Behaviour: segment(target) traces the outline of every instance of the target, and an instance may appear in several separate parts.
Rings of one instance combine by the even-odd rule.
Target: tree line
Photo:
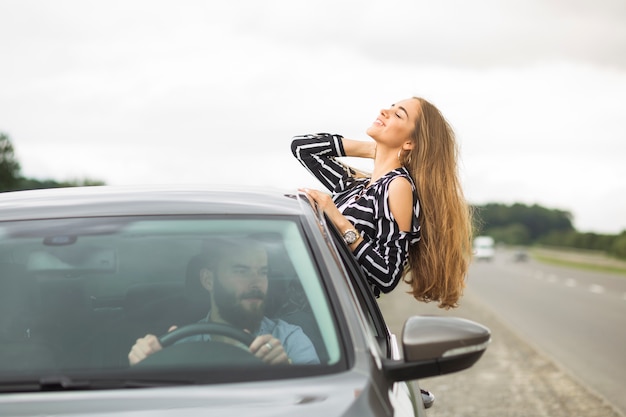
[[[33,178],[28,178],[21,175],[21,166],[15,155],[14,147],[8,135],[0,131],[0,192],[11,191],[52,188],[81,186],[104,185],[103,181],[88,179],[89,178],[65,181],[58,181],[50,179],[46,179],[42,180]]]
[[[602,234],[590,232],[578,232],[573,226],[571,213],[567,211],[546,208],[536,204],[530,206],[518,203],[508,205],[497,203],[490,203],[483,205],[473,205],[475,222],[475,234],[491,235],[497,242],[513,245],[521,245],[528,246],[537,244],[570,248],[602,251],[614,257],[626,259],[626,229],[618,234]]]
[[[495,203],[474,206],[475,234],[490,235],[498,242],[513,245],[530,245],[539,244],[572,248],[598,250],[617,257],[626,259],[626,230],[617,235],[577,232],[573,226],[571,213],[566,211],[546,208],[538,205],[529,206],[517,203],[510,205]],[[33,189],[95,185],[104,185],[103,181],[87,179],[59,182],[54,180],[43,180],[22,177],[20,165],[16,158],[13,146],[8,135],[0,132],[0,192]]]

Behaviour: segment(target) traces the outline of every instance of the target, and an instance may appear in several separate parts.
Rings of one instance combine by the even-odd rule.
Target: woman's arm
[[[346,167],[339,163],[336,159],[336,157],[346,156],[343,147],[343,138],[339,135],[333,135],[325,133],[313,135],[312,134],[296,136],[292,139],[291,148],[293,154],[300,163],[310,172],[327,188],[331,191],[335,191],[343,185],[344,180],[348,175]]]
[[[346,156],[368,158],[375,158],[376,145],[373,141],[367,142],[343,138],[341,135],[324,133],[295,136],[292,140],[291,148],[293,154],[303,166],[317,178],[327,188],[331,191],[342,190],[345,185],[344,181],[349,175],[346,166],[337,161],[336,158]]]
[[[375,234],[371,239],[367,239],[356,247],[351,248],[367,276],[368,280],[379,290],[386,293],[394,289],[403,275],[408,256],[409,246],[419,240],[419,229],[414,229],[413,220],[417,218],[413,196],[413,190],[411,184],[406,178],[400,177],[394,179],[389,183],[387,200],[381,202],[384,207],[381,211],[382,216],[377,218]]]
[[[414,209],[413,194],[411,184],[404,178],[397,178],[390,182],[388,197],[384,203],[385,208],[380,211],[385,213],[378,221],[376,229],[376,236],[368,237],[361,234],[357,240],[349,246],[362,267],[368,279],[379,290],[386,293],[394,289],[402,277],[407,259],[410,244],[416,243],[419,238],[419,232],[412,231],[412,219],[414,215]],[[318,204],[338,230],[342,233],[355,227],[351,221],[339,211],[330,195],[316,190],[304,189],[308,196]]]
[[[306,193],[308,197],[314,201],[321,210],[325,213],[328,218],[342,234],[349,229],[355,229],[354,225],[341,213],[330,195],[321,191],[312,189],[305,188],[299,190]],[[363,241],[363,237],[359,233],[359,238],[349,246],[352,251]]]
[[[396,222],[389,218],[385,220],[389,226],[385,230],[379,229],[377,237],[373,240],[359,233],[359,238],[349,246],[365,273],[369,281],[375,285],[379,290],[385,293],[390,292],[398,283],[402,276],[406,260],[411,237],[407,232],[400,231]],[[343,215],[335,205],[330,195],[317,190],[303,189],[309,197],[317,203],[341,234],[347,230],[356,228],[348,218]]]
[[[345,153],[346,156],[355,157],[367,158],[374,159],[376,152],[376,143],[372,141],[366,142],[343,138],[342,140]]]

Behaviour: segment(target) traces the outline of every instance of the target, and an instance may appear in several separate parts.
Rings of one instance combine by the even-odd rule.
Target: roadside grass
[[[622,261],[617,259],[611,258],[601,253],[587,252],[561,249],[531,248],[530,253],[533,258],[537,261],[555,265],[570,267],[601,272],[607,272],[619,274],[626,276],[626,261]]]

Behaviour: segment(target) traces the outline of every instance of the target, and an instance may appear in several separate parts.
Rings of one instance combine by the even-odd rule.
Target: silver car
[[[0,194],[0,415],[5,416],[221,416],[425,416],[417,379],[460,371],[473,365],[483,354],[491,337],[488,329],[477,323],[449,317],[409,317],[398,340],[391,334],[357,263],[337,232],[305,197],[264,190],[219,190],[200,187],[87,187],[17,192]],[[238,271],[267,281],[267,290],[256,293],[254,300],[267,324],[289,330],[280,337],[286,361],[270,364],[258,352],[279,349],[268,343],[253,353],[254,332],[234,321],[215,322],[210,314],[222,300],[208,294],[206,282],[194,270],[194,262],[224,242],[253,242],[266,253],[267,268],[260,272]],[[148,333],[156,336],[162,348],[132,366],[128,359],[132,347]],[[220,245],[221,258],[238,258]]]

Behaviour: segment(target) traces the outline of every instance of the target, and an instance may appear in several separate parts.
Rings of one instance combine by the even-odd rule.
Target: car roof
[[[301,215],[305,212],[297,199],[281,190],[268,188],[223,187],[196,185],[184,186],[98,186],[59,188],[0,193],[0,221],[57,218],[109,216],[138,215],[205,214],[244,214],[267,215]]]

